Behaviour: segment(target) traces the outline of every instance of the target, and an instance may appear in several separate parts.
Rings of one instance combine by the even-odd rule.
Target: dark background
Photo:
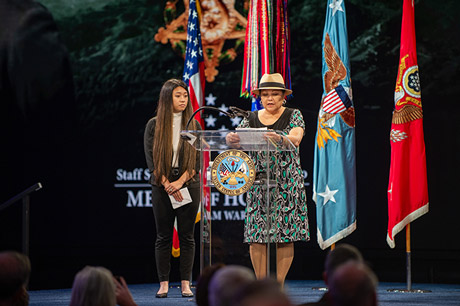
[[[65,156],[65,163],[52,164],[42,175],[44,188],[31,196],[31,230],[30,255],[33,267],[31,289],[71,287],[74,275],[85,265],[102,265],[127,278],[130,283],[157,282],[154,254],[155,225],[151,207],[127,207],[127,189],[115,187],[118,168],[128,171],[146,167],[143,150],[143,133],[146,122],[153,115],[161,85],[168,78],[182,76],[183,60],[168,44],[164,45],[153,39],[159,28],[164,26],[163,12],[165,1],[143,0],[66,1],[56,0],[42,0],[55,18],[70,55],[76,90],[77,108],[74,115],[79,123],[67,141],[70,147]],[[415,282],[460,283],[460,266],[458,184],[460,137],[457,129],[459,122],[460,28],[458,4],[454,1],[415,1],[415,14],[418,61],[421,79],[430,205],[430,212],[412,223],[412,278]],[[396,235],[396,249],[390,249],[386,242],[387,216],[387,190],[390,150],[389,135],[398,62],[402,1],[348,0],[346,4],[356,122],[357,181],[358,185],[357,230],[342,241],[358,247],[382,281],[405,282],[405,232]],[[307,173],[312,173],[315,126],[322,92],[321,69],[321,42],[326,9],[324,0],[290,0],[289,7],[292,41],[291,67],[294,96],[289,105],[301,109],[307,125],[301,148],[302,164]],[[313,201],[308,200],[311,242],[296,244],[294,262],[287,279],[320,279],[325,254],[316,243],[316,213]],[[212,92],[218,106],[224,104],[250,109],[250,101],[239,97],[243,56],[240,52],[234,61],[220,64],[215,82],[206,84],[206,97]],[[227,263],[250,264],[246,245],[242,243],[242,221],[215,221],[216,257]],[[0,249],[21,249],[21,215],[20,204],[0,212]],[[226,206],[222,195],[213,210],[242,211],[244,206]],[[208,129],[233,128],[229,119],[213,114],[218,119],[215,127]],[[1,203],[28,186],[18,186],[17,190],[2,190]],[[178,281],[177,260],[174,259],[171,281]],[[235,8],[244,16],[243,2],[236,0]],[[223,49],[235,47],[235,41],[228,40]],[[183,5],[180,0],[177,5],[177,16],[183,12]],[[308,185],[307,194],[311,200],[312,190]],[[193,278],[199,274],[196,263]],[[308,175],[305,183],[312,183]]]

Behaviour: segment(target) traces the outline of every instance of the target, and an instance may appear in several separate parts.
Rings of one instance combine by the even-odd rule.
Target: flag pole
[[[412,290],[411,273],[411,255],[410,236],[410,224],[409,222],[406,226],[406,259],[407,287],[407,291],[411,291]]]
[[[411,256],[410,235],[410,224],[409,222],[406,226],[406,274],[407,288],[406,290],[398,289],[387,289],[387,292],[397,292],[397,293],[401,292],[422,293],[426,293],[431,292],[431,290],[417,289],[412,289],[411,270]]]
[[[419,81],[416,47],[414,13],[414,0],[403,0],[401,31],[400,56],[397,80],[396,81],[394,106],[390,136],[391,146],[391,157],[389,183],[388,212],[388,221],[387,241],[391,248],[395,247],[394,237],[402,228],[398,226],[404,223],[406,228],[406,270],[407,290],[387,290],[391,292],[430,292],[426,290],[412,290],[411,268],[410,223],[422,215],[428,212],[428,196],[425,145],[423,131],[423,114],[421,104],[421,93]],[[415,95],[408,91],[408,87],[417,89]],[[414,75],[413,79],[406,78],[408,74]],[[414,80],[417,84],[413,85]]]
[[[323,286],[321,287],[312,287],[313,290],[326,291],[328,290],[328,288]],[[332,245],[331,243],[330,250],[331,251],[333,251],[335,248],[335,243],[333,243]]]

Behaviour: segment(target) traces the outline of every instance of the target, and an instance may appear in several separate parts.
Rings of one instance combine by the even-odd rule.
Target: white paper
[[[181,192],[183,199],[181,202],[177,201],[174,197],[175,196],[169,195],[169,196],[173,209],[176,209],[184,205],[188,204],[192,202],[192,199],[187,187],[185,187],[179,190]]]
[[[237,133],[240,138],[240,143],[241,145],[248,144],[262,144],[266,143],[266,139],[260,139],[258,138],[259,134],[254,135],[254,134],[247,131],[254,131],[267,130],[266,126],[261,128],[236,128],[236,130],[246,131],[242,133]],[[259,140],[258,142],[255,140]]]

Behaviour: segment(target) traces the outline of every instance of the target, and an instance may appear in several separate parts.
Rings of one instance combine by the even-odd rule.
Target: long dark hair
[[[162,176],[169,177],[171,170],[173,151],[172,141],[173,133],[172,129],[173,119],[173,90],[180,86],[186,90],[189,95],[187,86],[182,80],[176,79],[168,79],[163,85],[160,92],[156,113],[155,135],[153,143],[153,157],[155,181],[157,185],[161,185],[161,180]],[[186,171],[191,175],[195,169],[196,163],[196,150],[182,139],[180,139],[178,153],[183,149],[183,158],[181,162],[180,174]],[[190,97],[188,97],[188,102],[186,108],[182,113],[181,129],[185,128],[186,123],[193,113]],[[196,129],[196,124],[193,120],[189,126],[190,129]]]

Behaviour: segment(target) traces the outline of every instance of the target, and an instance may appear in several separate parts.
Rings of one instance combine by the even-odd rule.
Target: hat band
[[[285,88],[284,84],[276,82],[264,82],[259,84],[259,88],[258,88],[259,90],[264,88],[265,87],[276,87],[284,90]]]

